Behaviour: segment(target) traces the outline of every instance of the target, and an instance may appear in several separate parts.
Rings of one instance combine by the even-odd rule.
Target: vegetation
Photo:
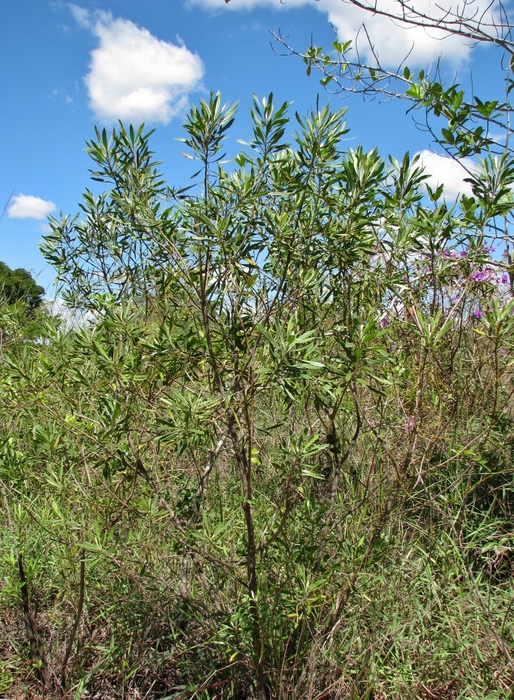
[[[427,177],[416,158],[382,159],[377,151],[343,150],[344,110],[319,109],[297,119],[297,133],[288,141],[288,105],[254,98],[253,137],[227,169],[223,152],[236,112],[215,93],[189,112],[185,125],[187,154],[198,161],[199,187],[172,192],[161,179],[145,127],[98,130],[88,145],[94,179],[105,184],[104,194],[84,193],[80,217],[53,219],[42,249],[67,289],[67,301],[93,320],[71,328],[50,326],[45,343],[16,343],[4,349],[0,362],[0,487],[3,504],[0,552],[5,573],[0,588],[2,622],[0,692],[24,698],[39,688],[41,697],[210,698],[355,698],[507,698],[514,690],[513,390],[514,308],[510,259],[502,255],[513,199],[514,165],[508,151],[498,157],[487,142],[478,145],[482,166],[469,176],[474,194],[451,206],[425,184]]]
[[[20,268],[13,270],[4,263],[0,261],[0,349],[21,339],[34,338],[40,336],[44,331],[45,322],[49,322],[48,314],[43,305],[44,290],[25,269]]]
[[[26,304],[28,312],[32,312],[41,305],[44,293],[44,289],[35,282],[30,273],[23,269],[12,270],[4,263],[0,261],[0,296],[5,304],[13,304],[21,300]]]
[[[384,162],[377,153],[341,152],[345,114],[324,109],[301,118],[293,145],[284,144],[288,105],[274,107],[272,97],[253,103],[254,138],[229,172],[218,161],[235,112],[214,94],[188,115],[185,144],[201,165],[202,193],[173,200],[158,174],[144,129],[99,132],[87,147],[107,192],[97,198],[85,192],[82,218],[54,220],[43,249],[67,285],[70,303],[94,311],[94,323],[54,334],[48,344],[24,344],[2,358],[1,385],[3,407],[1,479],[4,513],[2,613],[11,630],[3,643],[3,688],[38,676],[49,690],[152,697],[504,697],[512,685],[512,364],[513,320],[507,269],[488,247],[496,222],[511,206],[506,194],[484,202],[487,177],[509,189],[511,172],[492,158],[474,180],[474,207],[448,208],[433,192],[424,197],[424,173],[414,160]]]

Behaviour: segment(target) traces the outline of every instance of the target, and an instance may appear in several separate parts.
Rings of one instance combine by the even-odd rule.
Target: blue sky
[[[95,125],[111,127],[119,120],[137,125],[143,121],[157,130],[151,142],[170,185],[187,185],[192,165],[180,155],[183,118],[190,104],[220,89],[223,101],[240,101],[238,117],[232,131],[232,154],[236,154],[236,140],[249,138],[248,111],[254,93],[263,97],[273,92],[277,101],[293,101],[292,112],[305,113],[317,100],[340,108],[340,98],[326,94],[315,77],[307,78],[304,64],[295,57],[280,57],[272,50],[270,29],[280,30],[297,49],[306,49],[312,37],[315,44],[330,47],[336,31],[340,40],[352,39],[364,20],[383,63],[394,68],[410,49],[409,66],[427,66],[440,54],[447,77],[457,75],[465,86],[472,75],[476,91],[486,99],[501,96],[502,75],[493,49],[473,49],[457,40],[441,40],[422,31],[408,31],[382,18],[368,16],[340,0],[234,0],[129,0],[77,0],[75,4],[56,0],[3,0],[0,11],[0,148],[2,154],[0,176],[0,210],[7,205],[0,227],[0,259],[12,267],[29,268],[51,297],[54,271],[47,266],[38,248],[48,214],[76,213],[83,189],[90,185],[84,139],[92,138]],[[347,98],[348,149],[361,145],[368,151],[377,146],[383,154],[401,158],[405,151],[424,152],[425,163],[439,181],[446,181],[449,197],[459,188],[461,175],[456,164],[430,154],[430,138],[416,128],[401,102],[366,103],[358,95]],[[389,6],[395,0],[380,0]],[[428,6],[431,0],[416,0]]]

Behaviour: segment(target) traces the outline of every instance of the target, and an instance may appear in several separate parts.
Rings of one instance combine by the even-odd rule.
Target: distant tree
[[[27,310],[30,314],[41,305],[43,300],[44,290],[33,278],[27,270],[20,268],[13,270],[3,262],[0,262],[0,300],[10,305],[22,301],[27,305]]]
[[[12,346],[18,340],[24,341],[28,339],[41,338],[47,334],[46,325],[49,319],[49,314],[43,303],[44,288],[37,284],[28,271],[22,268],[13,270],[3,262],[0,262],[0,348],[4,349],[6,345]]]

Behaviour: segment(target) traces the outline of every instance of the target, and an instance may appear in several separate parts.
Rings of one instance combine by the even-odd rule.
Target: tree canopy
[[[33,311],[40,306],[43,300],[44,290],[33,278],[27,270],[20,268],[13,270],[3,262],[0,262],[0,299],[3,299],[4,303],[11,304],[21,301],[25,303],[29,312]]]

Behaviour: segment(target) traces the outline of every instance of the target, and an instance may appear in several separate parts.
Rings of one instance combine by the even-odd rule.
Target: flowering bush
[[[425,174],[417,159],[385,162],[376,151],[343,151],[344,112],[325,109],[297,118],[300,129],[290,144],[286,141],[287,105],[274,106],[272,97],[253,103],[254,138],[226,170],[220,160],[236,111],[213,95],[189,113],[184,142],[202,172],[197,189],[173,192],[164,186],[143,128],[98,132],[87,148],[94,162],[93,176],[107,186],[103,195],[84,194],[81,217],[53,220],[42,249],[66,285],[69,304],[94,312],[92,324],[54,332],[48,343],[18,346],[0,363],[0,473],[3,501],[3,556],[9,567],[0,589],[2,609],[12,611],[10,648],[24,654],[22,616],[32,638],[33,670],[55,692],[142,697],[252,697],[263,698],[462,697],[511,687],[513,635],[507,621],[512,599],[512,558],[514,413],[511,360],[514,334],[508,260],[496,260],[490,245],[503,202],[472,218],[469,204],[456,211],[426,197]]]

